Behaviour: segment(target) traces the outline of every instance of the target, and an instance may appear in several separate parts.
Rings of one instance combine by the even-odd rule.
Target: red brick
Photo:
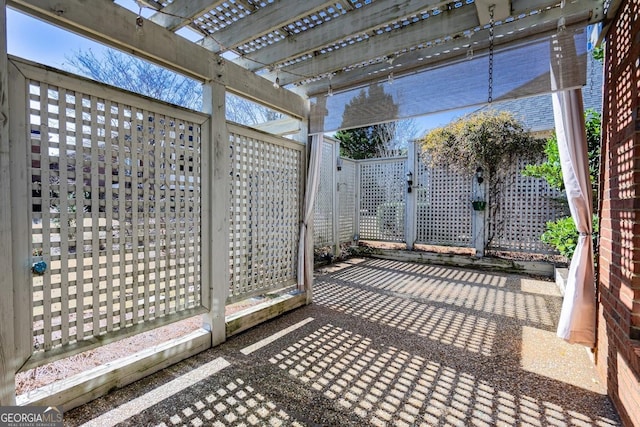
[[[617,381],[619,389],[618,394],[621,403],[626,410],[621,412],[621,417],[629,419],[633,425],[640,425],[640,380],[637,375],[630,368],[627,362],[627,358],[618,353],[616,360],[616,368],[618,372]]]
[[[640,54],[640,0],[623,0],[607,38],[605,61],[605,77],[601,179],[602,185],[601,222],[599,256],[599,303],[598,346],[596,360],[598,371],[607,380],[607,389],[626,426],[640,425],[640,341],[632,341],[640,329],[640,132],[636,132],[640,87],[640,68],[635,63]]]

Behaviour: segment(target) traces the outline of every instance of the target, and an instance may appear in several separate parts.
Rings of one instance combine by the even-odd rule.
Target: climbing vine
[[[489,220],[492,225],[487,242],[487,247],[492,240],[500,235],[504,228],[504,224],[499,222],[501,194],[516,176],[506,173],[520,161],[536,161],[542,156],[545,141],[533,137],[520,121],[508,112],[484,111],[454,121],[447,125],[430,131],[420,141],[424,154],[433,165],[444,165],[471,178],[480,166],[488,176],[487,188],[489,196]]]

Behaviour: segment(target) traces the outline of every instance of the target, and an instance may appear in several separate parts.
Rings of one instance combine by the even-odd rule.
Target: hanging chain
[[[490,5],[489,8],[490,19],[489,24],[489,55],[488,78],[488,103],[492,103],[493,97],[493,71],[494,49],[494,13],[495,5]]]

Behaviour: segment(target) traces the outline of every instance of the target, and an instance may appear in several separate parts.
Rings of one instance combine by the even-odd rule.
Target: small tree
[[[512,166],[522,160],[532,160],[540,158],[543,150],[544,141],[533,137],[515,117],[507,112],[483,111],[454,121],[444,127],[436,128],[425,135],[421,141],[424,153],[429,156],[430,162],[435,165],[445,165],[471,178],[479,166],[490,175],[487,187],[491,202],[489,206],[489,219],[493,225],[487,241],[487,245],[502,232],[504,223],[498,223],[501,196],[509,182],[507,172],[511,170]]]
[[[423,149],[431,156],[432,163],[448,165],[454,169],[471,176],[479,165],[498,179],[500,171],[507,169],[515,162],[523,158],[539,158],[542,152],[543,141],[533,138],[520,121],[508,112],[484,111],[454,121],[446,126],[434,129],[424,136],[422,140]]]

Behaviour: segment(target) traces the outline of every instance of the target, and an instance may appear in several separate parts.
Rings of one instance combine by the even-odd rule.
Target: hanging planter
[[[474,210],[477,211],[484,211],[486,207],[486,201],[483,201],[479,200],[477,201],[472,201],[472,205]]]

